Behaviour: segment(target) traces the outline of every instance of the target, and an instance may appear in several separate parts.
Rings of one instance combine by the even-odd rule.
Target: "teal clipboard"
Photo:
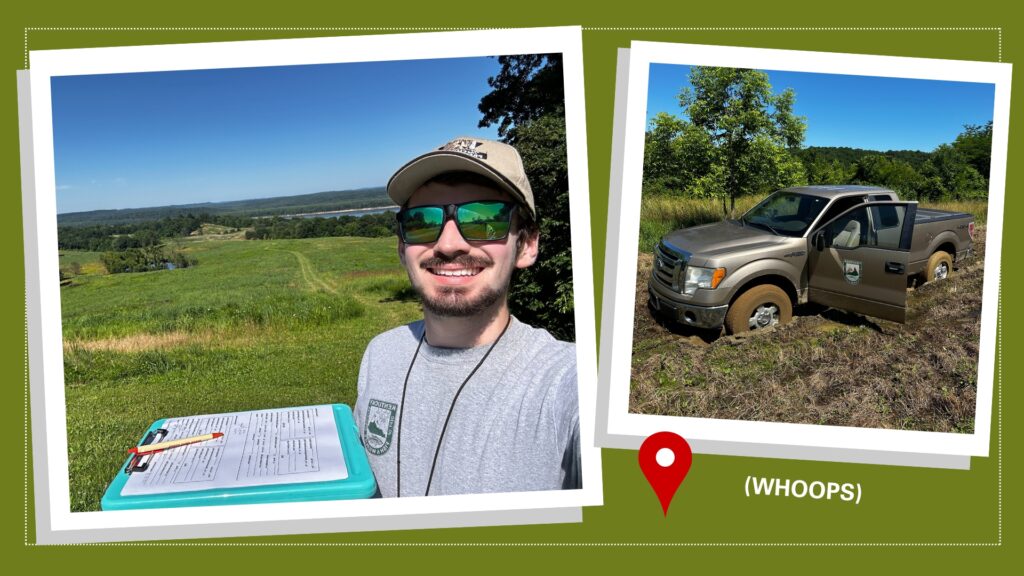
[[[118,510],[266,503],[295,502],[370,498],[377,492],[377,486],[364,449],[359,439],[358,431],[349,406],[335,403],[332,407],[349,477],[339,480],[244,487],[161,494],[122,496],[121,492],[129,478],[128,470],[133,461],[133,456],[127,460],[107,489],[101,500],[101,510]],[[140,444],[160,430],[166,419],[161,419],[151,425]]]

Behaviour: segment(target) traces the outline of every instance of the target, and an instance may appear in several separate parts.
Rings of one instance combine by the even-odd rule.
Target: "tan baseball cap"
[[[400,206],[404,205],[415,191],[427,181],[443,173],[457,171],[466,171],[478,174],[492,180],[498,188],[509,193],[528,207],[532,215],[536,217],[534,196],[518,151],[510,145],[496,141],[470,137],[459,137],[408,162],[393,174],[387,183],[387,191],[392,200]]]

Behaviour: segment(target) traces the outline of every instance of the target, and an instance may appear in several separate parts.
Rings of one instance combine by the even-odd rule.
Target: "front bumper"
[[[679,302],[659,295],[649,283],[648,289],[649,295],[649,305],[656,314],[682,324],[698,328],[711,329],[720,328],[723,324],[728,309],[728,305],[715,306],[711,307],[700,306]]]

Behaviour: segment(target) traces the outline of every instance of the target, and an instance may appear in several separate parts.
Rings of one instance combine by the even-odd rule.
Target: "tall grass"
[[[650,252],[658,241],[666,234],[673,230],[717,222],[724,219],[721,201],[717,199],[690,198],[648,194],[643,197],[641,203],[640,231],[638,243],[638,252]],[[958,201],[920,202],[921,207],[943,210],[974,214],[976,224],[984,225],[987,218],[987,200],[962,200]],[[736,199],[735,211],[731,217],[737,218],[762,200],[765,196],[749,196]]]
[[[642,252],[650,252],[663,235],[673,230],[716,222],[725,219],[720,199],[687,198],[670,196],[645,195],[642,200],[641,209],[640,231],[638,249]],[[738,217],[755,205],[764,197],[751,197],[737,198],[733,217]]]
[[[986,224],[987,220],[988,206],[987,200],[963,200],[955,201],[951,200],[934,202],[930,201],[921,201],[920,206],[924,208],[969,213],[975,217],[975,223],[980,226]]]

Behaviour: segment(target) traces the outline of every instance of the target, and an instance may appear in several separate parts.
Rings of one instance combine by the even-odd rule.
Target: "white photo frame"
[[[671,431],[686,437],[696,452],[733,455],[939,467],[969,468],[971,456],[987,456],[989,452],[999,288],[999,278],[1008,134],[1011,68],[1009,64],[650,42],[633,42],[630,48],[619,50],[609,210],[607,257],[602,324],[601,359],[601,389],[598,442],[603,447],[638,448],[646,437],[661,430]],[[991,173],[988,204],[987,237],[994,240],[986,245],[975,427],[973,434],[964,434],[638,414],[629,413],[632,346],[642,177],[650,65],[655,63],[715,66],[785,71],[991,83],[995,85]]]
[[[600,453],[594,442],[596,389],[586,383],[597,381],[589,200],[583,83],[582,32],[580,27],[450,32],[41,51],[31,51],[31,71],[19,73],[27,299],[37,541],[41,543],[91,542],[132,539],[161,539],[376,530],[582,521],[581,507],[603,504]],[[415,60],[561,52],[563,59],[573,258],[583,488],[575,490],[408,498],[162,509],[158,511],[70,512],[70,502],[59,287],[51,278],[58,268],[56,198],[50,80],[56,76],[380,61]]]

